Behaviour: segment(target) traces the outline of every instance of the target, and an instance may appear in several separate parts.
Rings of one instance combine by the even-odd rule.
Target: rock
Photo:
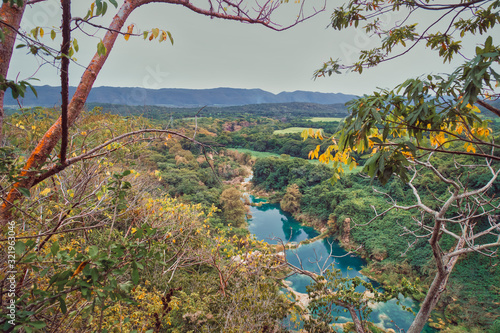
[[[344,221],[343,226],[342,237],[341,241],[345,244],[349,244],[350,240],[350,231],[351,227],[350,226],[351,220],[350,218],[346,218]]]
[[[283,252],[279,252],[274,255],[278,258],[276,259],[278,259],[282,261],[285,261],[286,259],[285,253]]]

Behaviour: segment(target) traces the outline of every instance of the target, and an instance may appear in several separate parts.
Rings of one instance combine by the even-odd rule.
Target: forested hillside
[[[421,241],[408,248],[411,237],[401,235],[404,226],[410,226],[413,212],[390,212],[367,226],[358,226],[388,207],[387,197],[373,192],[374,188],[389,195],[403,204],[413,200],[408,186],[396,179],[383,187],[360,174],[345,175],[334,184],[330,183],[333,172],[330,166],[311,162],[307,155],[321,143],[320,139],[303,140],[292,128],[323,127],[325,135],[336,132],[340,120],[328,118],[295,117],[287,122],[258,116],[215,118],[152,120],[144,117],[113,115],[98,107],[85,113],[75,127],[70,146],[82,152],[89,151],[98,143],[141,128],[169,128],[169,132],[144,134],[140,140],[122,139],[111,144],[95,159],[83,162],[65,170],[49,182],[41,183],[25,195],[16,216],[29,215],[34,220],[25,222],[16,250],[21,259],[17,268],[27,271],[26,282],[18,292],[26,297],[18,305],[27,311],[38,311],[36,316],[21,312],[22,327],[48,329],[79,327],[83,330],[108,329],[116,325],[129,332],[143,327],[161,331],[184,332],[201,327],[218,331],[257,331],[267,327],[286,331],[294,327],[283,318],[293,316],[300,318],[301,309],[282,296],[278,281],[287,274],[286,267],[272,256],[280,250],[252,240],[247,229],[241,192],[233,188],[252,172],[255,189],[273,193],[270,200],[282,202],[282,207],[293,212],[298,219],[319,229],[326,228],[348,249],[363,248],[358,252],[370,260],[363,272],[386,287],[400,286],[402,276],[416,284],[418,291],[411,293],[417,300],[424,296],[433,269],[428,243]],[[500,314],[497,309],[498,295],[494,288],[500,273],[491,258],[471,253],[459,262],[437,312],[445,324],[490,332]],[[3,188],[23,163],[23,157],[56,115],[54,111],[38,108],[17,112],[7,119],[13,125],[6,135],[14,150],[3,150]],[[429,192],[422,199],[429,203],[448,190],[429,173],[421,175],[415,183],[418,189]],[[265,254],[249,268],[231,258],[246,256],[255,251]],[[452,172],[454,162],[473,163],[465,159],[457,160],[450,157],[440,162],[442,172]],[[480,187],[488,178],[480,174],[470,174],[470,187]],[[273,153],[282,158],[254,158],[259,152]],[[489,191],[496,194],[500,189],[498,179]],[[37,243],[32,240],[36,234],[45,235]],[[347,235],[345,222],[352,221]],[[28,131],[28,123],[36,130]]]
[[[101,105],[105,103],[116,105],[137,106],[149,105],[175,107],[200,107],[205,105],[214,106],[232,106],[258,104],[300,103],[315,104],[336,104],[341,105],[357,96],[339,93],[324,93],[304,91],[286,92],[275,94],[259,89],[244,89],[226,88],[204,89],[154,89],[119,87],[95,87],[88,97],[87,102]],[[60,103],[59,94],[59,87],[43,86],[34,87],[38,92],[36,96],[29,91],[19,102],[25,107],[41,106],[50,107]],[[5,106],[15,106],[19,103],[8,95],[5,101]],[[70,97],[76,91],[76,87],[69,87]]]

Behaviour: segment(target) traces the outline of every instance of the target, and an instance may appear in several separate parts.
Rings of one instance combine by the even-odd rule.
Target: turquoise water
[[[280,240],[284,243],[297,242],[316,237],[319,233],[310,227],[303,226],[288,213],[282,211],[278,204],[264,203],[260,206],[251,206],[250,211],[251,216],[248,220],[250,234],[254,234],[257,240],[264,240],[271,244],[278,244]],[[370,281],[378,288],[376,281],[371,281],[359,272],[366,263],[365,259],[349,254],[339,246],[338,242],[331,238],[327,238],[308,244],[302,245],[295,250],[287,250],[287,261],[299,267],[299,257],[303,268],[318,273],[321,267],[327,267],[334,263],[335,268],[341,269],[343,276],[353,277],[358,276],[366,281]],[[404,310],[396,304],[398,300],[394,299],[386,303],[371,304],[372,312],[369,319],[378,326],[385,329],[391,328],[397,331],[398,328],[407,330],[413,321],[414,315]],[[300,275],[295,275],[287,279],[295,291],[306,293],[306,286],[311,282],[310,278]],[[417,304],[410,298],[404,298],[401,296],[399,302],[418,311]],[[339,323],[352,321],[349,315],[339,312]],[[249,196],[251,202],[261,204],[264,200]],[[337,257],[329,258],[330,253]],[[429,328],[426,332],[436,331]]]

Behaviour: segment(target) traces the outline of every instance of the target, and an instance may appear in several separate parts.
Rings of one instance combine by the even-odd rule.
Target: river
[[[318,232],[311,227],[303,226],[288,213],[281,210],[278,204],[263,203],[264,200],[248,195],[251,203],[262,203],[260,206],[250,206],[250,212],[251,218],[248,219],[250,233],[255,235],[257,240],[264,240],[271,244],[277,244],[279,239],[285,243],[290,242],[298,242],[318,236]],[[287,260],[293,264],[298,265],[297,255],[301,260],[304,268],[313,271],[318,272],[317,264],[310,262],[319,260],[323,263],[330,253],[337,257],[344,256],[333,259],[335,268],[340,269],[343,275],[353,277],[358,276],[378,286],[375,281],[371,281],[359,272],[366,263],[365,260],[355,255],[347,255],[346,251],[340,247],[338,242],[332,238],[327,238],[308,244],[301,245],[295,250],[287,250]],[[398,300],[394,299],[386,303],[373,304],[369,320],[385,330],[391,328],[398,332],[398,328],[407,330],[413,321],[414,315],[404,310],[396,304]],[[294,275],[287,280],[294,290],[302,293],[306,293],[306,286],[311,282],[310,278],[300,275]],[[399,302],[418,311],[417,304],[410,298],[405,298],[401,296]],[[343,312],[339,312],[339,324],[352,321],[350,317]],[[429,327],[423,332],[437,332]],[[330,257],[326,265],[330,265],[333,261]]]

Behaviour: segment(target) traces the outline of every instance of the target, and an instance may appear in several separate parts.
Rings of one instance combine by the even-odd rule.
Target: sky
[[[450,64],[444,64],[437,54],[421,45],[405,56],[366,70],[361,74],[349,73],[313,80],[313,72],[331,58],[340,59],[347,63],[356,61],[360,50],[377,46],[380,40],[363,32],[361,28],[336,31],[327,27],[334,7],[340,5],[342,1],[328,0],[326,11],[286,31],[277,32],[262,26],[208,18],[177,5],[165,4],[150,4],[137,9],[128,19],[125,26],[134,23],[137,32],[157,28],[170,31],[174,39],[174,45],[156,40],[146,41],[139,37],[131,37],[127,42],[123,37],[119,37],[94,86],[140,87],[153,89],[166,88],[181,88],[200,89],[222,87],[245,88],[258,88],[274,93],[298,90],[363,95],[382,88],[393,88],[406,79],[424,74],[450,72],[464,60],[457,58]],[[39,68],[40,60],[26,53],[26,49],[17,49],[12,59],[8,77],[19,80],[34,77],[41,81],[32,81],[36,85],[59,86],[59,72],[54,66],[46,65]],[[21,28],[29,32],[34,26],[42,26],[46,33],[43,41],[59,49],[59,37],[53,42],[49,39],[51,29],[60,25],[61,10],[59,0],[48,0],[28,8],[23,18]],[[80,50],[75,55],[78,65],[73,64],[70,69],[70,85],[76,86],[95,51],[103,32],[90,27],[85,30],[95,36],[87,36],[75,30],[73,36],[77,39]],[[281,7],[274,21],[287,23],[294,19],[300,5],[291,1]],[[73,1],[72,16],[84,17],[92,1],[88,0]],[[403,17],[394,14],[381,17],[387,26],[397,23]],[[98,22],[104,25],[108,25],[116,11],[111,5],[106,16]],[[324,2],[320,0],[307,0],[305,6],[320,8]],[[432,18],[428,13],[424,16],[415,18],[420,23],[431,22]],[[471,47],[476,40],[470,39],[463,42]],[[194,4],[208,1],[192,0]]]

